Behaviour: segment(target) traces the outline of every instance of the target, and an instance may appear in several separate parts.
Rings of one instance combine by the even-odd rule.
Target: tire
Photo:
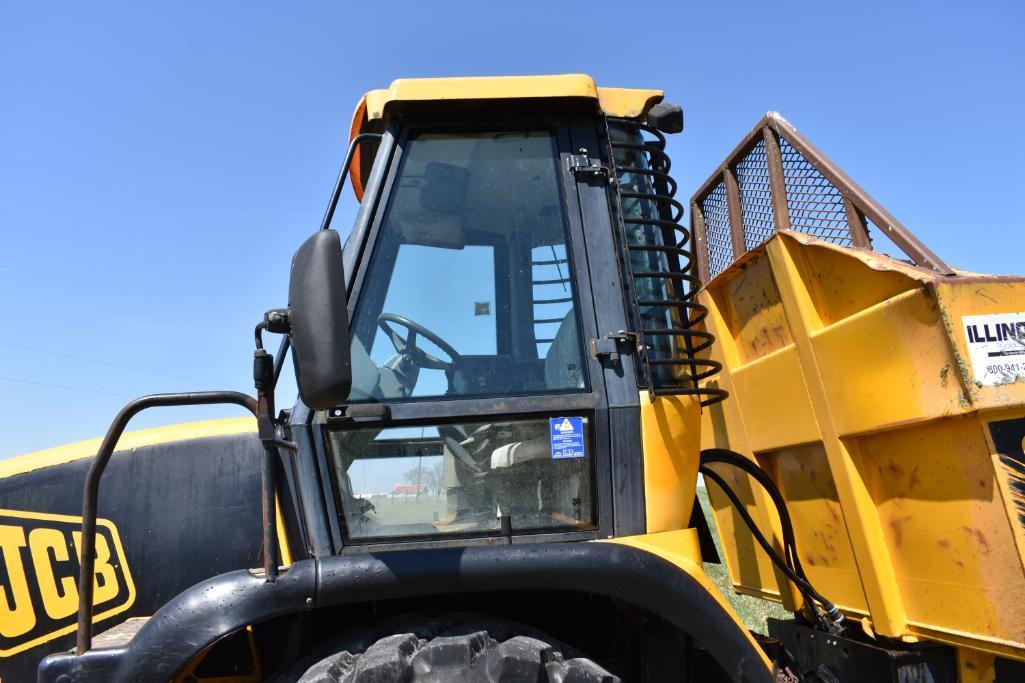
[[[299,663],[276,680],[303,683],[430,683],[453,682],[478,683],[516,682],[547,683],[620,683],[620,679],[589,659],[578,656],[574,650],[545,634],[521,624],[493,620],[471,615],[453,615],[436,619],[406,617],[374,629],[343,635],[320,653],[328,655],[310,665],[312,658]]]

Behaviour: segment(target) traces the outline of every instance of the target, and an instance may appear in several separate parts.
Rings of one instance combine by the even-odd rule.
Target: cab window
[[[501,530],[501,517],[507,516],[515,533],[596,529],[595,483],[589,419],[585,416],[565,416],[546,419],[447,423],[414,427],[335,429],[327,434],[337,475],[336,482],[347,542],[403,537],[438,538],[449,535],[490,535]]]
[[[353,376],[352,402],[586,391],[588,387],[579,322],[579,305],[572,276],[554,136],[548,130],[457,133],[425,133],[407,139],[351,325]]]

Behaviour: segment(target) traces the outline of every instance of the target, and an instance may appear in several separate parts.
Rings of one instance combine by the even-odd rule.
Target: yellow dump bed
[[[960,646],[962,670],[984,652],[1025,660],[1025,278],[965,274],[908,250],[915,265],[858,246],[851,233],[873,213],[886,221],[877,205],[842,204],[845,197],[856,197],[832,169],[817,162],[814,148],[801,156],[802,174],[784,173],[776,187],[787,190],[780,213],[786,225],[771,224],[777,197],[761,194],[770,229],[753,239],[751,194],[745,198],[744,175],[752,154],[767,157],[766,174],[772,166],[772,143],[792,151],[804,141],[788,142],[792,129],[770,127],[725,165],[727,176],[707,184],[692,202],[697,221],[709,220],[697,234],[714,243],[716,187],[733,184],[739,211],[723,211],[729,243],[738,249],[717,267],[715,244],[705,241],[699,257],[710,278],[698,298],[708,311],[703,323],[718,339],[711,356],[724,366],[715,381],[731,395],[703,413],[702,446],[730,448],[754,458],[776,481],[792,514],[800,558],[814,585],[871,633],[906,640],[925,638]],[[718,488],[708,485],[730,575],[738,591],[795,604],[795,598]],[[824,232],[833,225],[801,213],[801,196],[792,185],[816,173],[837,193],[837,220],[849,232]],[[753,517],[767,530],[778,526],[768,498],[730,467],[718,470],[748,504]]]

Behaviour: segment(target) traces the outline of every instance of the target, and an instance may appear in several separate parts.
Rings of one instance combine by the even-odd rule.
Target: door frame
[[[371,426],[394,427],[444,423],[477,422],[493,417],[541,418],[571,414],[588,415],[591,426],[598,528],[591,530],[529,531],[513,535],[513,542],[538,542],[598,539],[620,535],[636,527],[635,504],[624,504],[620,499],[624,475],[614,476],[613,459],[621,460],[628,441],[635,459],[639,448],[639,419],[633,429],[611,410],[606,384],[613,380],[616,407],[637,403],[635,375],[631,361],[610,372],[589,350],[589,341],[626,327],[626,314],[620,296],[595,295],[593,263],[602,269],[602,286],[608,285],[608,273],[613,273],[616,286],[622,288],[618,266],[608,269],[607,259],[588,254],[587,243],[594,249],[598,221],[591,215],[604,213],[607,224],[597,246],[612,240],[608,199],[603,190],[600,197],[582,184],[570,169],[570,154],[575,154],[582,140],[597,139],[597,117],[569,114],[557,116],[483,117],[477,115],[463,122],[454,119],[405,121],[390,116],[385,124],[385,137],[374,166],[384,169],[368,186],[353,237],[358,254],[345,260],[355,266],[347,269],[350,320],[354,315],[382,227],[383,219],[402,165],[402,157],[411,137],[425,131],[552,130],[556,147],[563,215],[567,228],[567,248],[579,305],[578,313],[590,391],[463,398],[434,397],[386,401],[390,414],[388,420],[345,422],[358,428]],[[327,448],[326,429],[338,429],[339,421],[324,410],[312,415],[312,440],[321,475],[334,551],[344,553],[409,548],[494,543],[497,534],[455,534],[426,538],[364,543],[347,541]],[[628,378],[632,392],[621,386]],[[368,192],[380,183],[381,192]],[[606,255],[615,262],[614,250]],[[643,516],[643,497],[638,505]]]

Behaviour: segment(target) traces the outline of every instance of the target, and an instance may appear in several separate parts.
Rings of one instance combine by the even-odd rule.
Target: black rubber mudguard
[[[207,646],[223,636],[245,626],[279,616],[334,605],[426,595],[526,590],[577,591],[609,596],[648,610],[693,635],[735,681],[772,681],[772,675],[747,635],[704,587],[670,563],[645,551],[614,543],[585,542],[399,551],[363,555],[339,556],[297,562],[273,584],[246,571],[225,574],[195,586],[168,603],[122,648],[91,651],[78,658],[70,654],[52,655],[42,662],[39,680],[52,683],[90,681],[167,681]]]

